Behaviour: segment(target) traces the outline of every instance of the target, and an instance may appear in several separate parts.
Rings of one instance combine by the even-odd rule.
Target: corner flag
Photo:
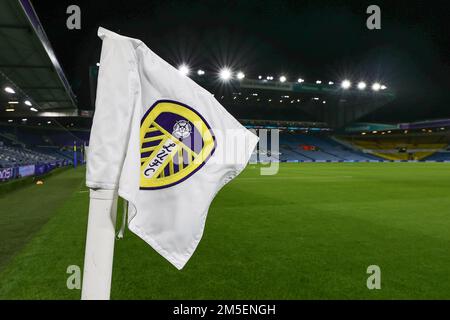
[[[128,201],[128,228],[145,241],[177,268],[182,269],[194,252],[202,236],[209,207],[217,192],[244,169],[259,138],[246,129],[223,108],[214,96],[152,52],[142,41],[117,34],[100,27],[97,34],[103,41],[98,82],[96,107],[91,134],[87,167],[87,186],[92,189],[118,190],[118,194]]]

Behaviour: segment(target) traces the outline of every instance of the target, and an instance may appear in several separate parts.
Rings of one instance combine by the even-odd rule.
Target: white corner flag
[[[209,206],[218,191],[244,169],[258,141],[256,136],[245,128],[224,109],[210,93],[156,55],[142,41],[117,34],[100,27],[97,34],[103,41],[97,91],[96,106],[89,147],[89,159],[87,163],[87,186],[92,189],[118,190],[118,194],[128,201],[128,228],[145,241],[178,269],[182,269],[193,254],[202,236]]]

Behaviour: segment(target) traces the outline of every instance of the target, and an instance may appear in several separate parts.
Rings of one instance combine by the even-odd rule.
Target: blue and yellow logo
[[[170,187],[187,179],[200,169],[214,152],[216,143],[212,130],[202,116],[192,108],[182,103],[169,100],[159,100],[149,108],[141,121],[140,135],[141,159],[140,189],[158,189]]]

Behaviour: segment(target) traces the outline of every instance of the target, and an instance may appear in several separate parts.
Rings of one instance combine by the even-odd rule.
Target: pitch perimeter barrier
[[[68,166],[70,161],[65,160],[63,161],[59,161],[52,163],[41,164],[21,166],[16,167],[4,168],[0,168],[0,181],[4,182],[5,181],[13,180],[19,178],[29,177],[36,176],[40,176],[45,174],[51,171],[56,168]]]

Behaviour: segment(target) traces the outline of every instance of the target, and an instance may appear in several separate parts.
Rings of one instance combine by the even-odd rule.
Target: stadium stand
[[[53,155],[47,154],[24,148],[12,147],[6,146],[0,143],[0,167],[4,168],[28,165],[43,164],[56,163],[54,162],[64,161],[65,159]]]
[[[299,134],[286,134],[280,134],[280,161],[326,161],[330,162],[347,161],[377,161],[381,158],[368,154],[364,154],[363,152],[355,150],[325,135]]]
[[[446,135],[414,135],[401,137],[397,135],[390,137],[357,137],[347,138],[347,141],[352,143],[361,150],[380,157],[387,160],[416,160],[435,160],[433,159],[445,160],[449,159],[448,153],[444,152],[448,145],[448,141]]]
[[[57,167],[65,166],[73,163],[74,156],[73,145],[76,139],[78,147],[88,140],[88,132],[77,132],[78,136],[71,132],[57,128],[37,128],[30,126],[23,125],[15,126],[1,125],[0,130],[0,180],[5,181],[11,179],[25,176],[42,174],[52,170]],[[84,159],[80,148],[77,149],[77,159]],[[79,139],[81,137],[86,140]]]

